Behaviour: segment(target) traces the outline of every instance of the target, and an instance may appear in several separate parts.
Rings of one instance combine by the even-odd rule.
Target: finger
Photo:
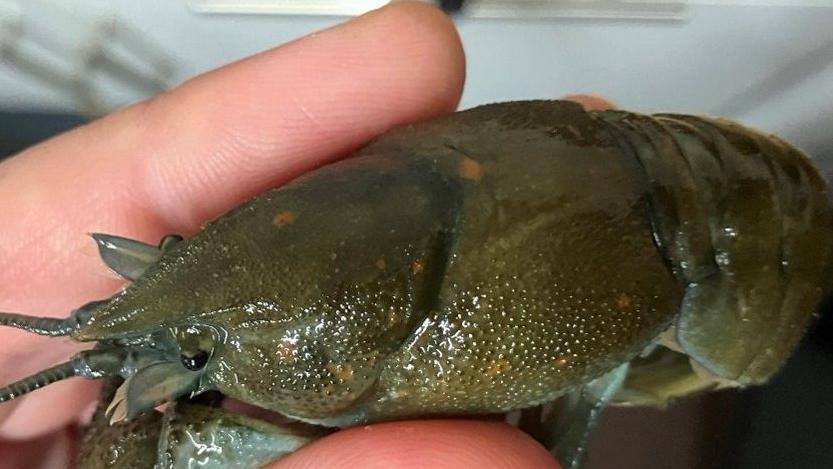
[[[61,469],[69,469],[74,453],[76,441],[76,430],[65,428],[58,431],[24,443],[16,442],[0,442],[0,467],[11,469],[16,468]]]
[[[343,430],[312,444],[272,465],[269,469],[308,469],[324,467],[332,469],[374,468],[385,469],[414,469],[427,467],[441,469],[552,469],[560,467],[546,450],[529,436],[517,429],[502,423],[479,421],[438,421],[408,421],[380,424]]]
[[[418,4],[398,3],[342,25],[197,78],[171,92],[35,147],[0,165],[0,226],[4,227],[0,247],[0,310],[63,316],[73,306],[111,294],[120,284],[106,272],[85,232],[110,232],[154,242],[165,232],[193,233],[203,221],[217,216],[250,197],[310,169],[345,155],[388,128],[454,110],[461,91],[464,67],[460,43],[451,22],[436,9]],[[0,428],[1,436],[30,436],[65,424],[84,403],[62,401],[88,384],[72,379],[0,407],[2,413],[17,403],[19,419],[11,415]],[[54,363],[54,341],[47,347],[35,337],[2,328],[1,380],[7,381]],[[52,423],[28,421],[36,413],[48,415]]]
[[[615,109],[616,107],[614,102],[596,95],[584,94],[574,94],[565,96],[563,99],[575,102],[583,106],[585,110],[589,111],[594,110],[602,110]]]

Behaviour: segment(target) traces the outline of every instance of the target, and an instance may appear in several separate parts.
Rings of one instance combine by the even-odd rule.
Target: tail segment
[[[826,183],[804,154],[777,138],[751,130],[729,121],[681,115],[644,116],[617,111],[607,111],[594,114],[606,123],[622,148],[636,158],[644,170],[657,244],[679,278],[688,284],[675,330],[679,347],[701,366],[719,378],[740,385],[763,383],[781,367],[804,333],[819,304],[832,263],[833,213]]]

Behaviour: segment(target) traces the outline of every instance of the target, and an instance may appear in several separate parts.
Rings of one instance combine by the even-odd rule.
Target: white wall
[[[833,129],[833,7],[721,6],[705,5],[688,7],[686,22],[646,22],[575,20],[492,20],[460,18],[458,22],[468,53],[468,83],[462,106],[511,99],[554,97],[577,92],[595,92],[616,100],[624,108],[643,111],[670,111],[725,115],[783,136],[813,153],[833,152],[830,134]],[[168,51],[176,63],[174,82],[335,23],[340,18],[195,14],[180,0],[110,0],[122,20]],[[0,108],[72,109],[78,105],[70,97],[16,69],[6,59],[0,67]],[[141,94],[105,89],[111,100],[122,102],[138,99]],[[37,26],[47,33],[63,29],[60,18]],[[94,0],[68,0],[81,15]]]

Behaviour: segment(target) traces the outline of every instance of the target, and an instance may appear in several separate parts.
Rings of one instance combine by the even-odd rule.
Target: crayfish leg
[[[86,431],[79,449],[78,469],[97,469],[105,467],[112,469],[185,469],[193,467],[195,462],[204,469],[221,468],[255,469],[289,454],[324,435],[326,431],[306,426],[276,425],[244,415],[231,412],[219,407],[181,400],[170,403],[164,412],[148,411],[131,420],[111,424],[102,404]],[[120,379],[105,381],[102,402],[106,402],[113,398]]]
[[[115,425],[109,425],[109,419],[105,414],[105,406],[101,405],[83,434],[76,463],[79,469],[97,469],[105,467],[111,469],[154,469],[158,458],[157,449],[162,426],[162,414],[154,411],[145,413],[130,421],[122,421]],[[121,381],[120,377],[105,379],[101,395],[102,402],[110,402]]]
[[[315,429],[272,424],[249,416],[230,412],[222,408],[202,405],[184,401],[176,401],[169,405],[163,418],[162,431],[158,443],[158,468],[185,469],[193,467],[195,461],[199,461],[199,467],[206,469],[220,469],[224,468],[255,469],[288,455],[323,435]]]
[[[581,469],[586,452],[588,439],[591,431],[595,428],[601,414],[624,383],[629,369],[629,363],[625,363],[612,371],[563,396],[560,401],[556,403],[559,407],[558,411],[552,413],[548,419],[549,431],[542,439],[542,443],[549,448],[560,464],[563,469]]]
[[[626,379],[619,390],[611,400],[610,405],[621,406],[650,406],[660,408],[664,408],[677,399],[720,387],[720,381],[698,370],[698,364],[685,354],[659,345],[648,355],[638,357],[631,361],[629,371]]]

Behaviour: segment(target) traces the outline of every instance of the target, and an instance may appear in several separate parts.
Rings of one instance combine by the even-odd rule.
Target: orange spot
[[[458,173],[461,178],[476,181],[480,181],[484,174],[484,170],[481,164],[473,159],[466,157],[462,157],[458,165]]]
[[[558,368],[564,368],[569,362],[568,358],[566,357],[560,357],[555,360],[554,361],[555,366]]]
[[[384,259],[385,258],[379,258],[375,263],[376,267],[381,270],[384,270],[386,267],[386,263]]]
[[[486,372],[487,376],[493,377],[506,372],[511,368],[511,364],[508,361],[501,359],[495,360],[487,367]]]
[[[298,216],[297,212],[289,211],[284,211],[277,214],[274,219],[273,222],[276,226],[281,227],[289,225],[293,223],[297,220]]]
[[[422,273],[424,270],[424,261],[421,259],[417,259],[412,262],[411,268],[413,273],[416,274]]]
[[[349,379],[353,376],[354,372],[350,364],[335,364],[331,362],[326,366],[329,372],[334,376],[340,380],[344,381]]]
[[[621,293],[616,300],[616,305],[618,309],[629,309],[632,304],[632,298],[625,293]]]

